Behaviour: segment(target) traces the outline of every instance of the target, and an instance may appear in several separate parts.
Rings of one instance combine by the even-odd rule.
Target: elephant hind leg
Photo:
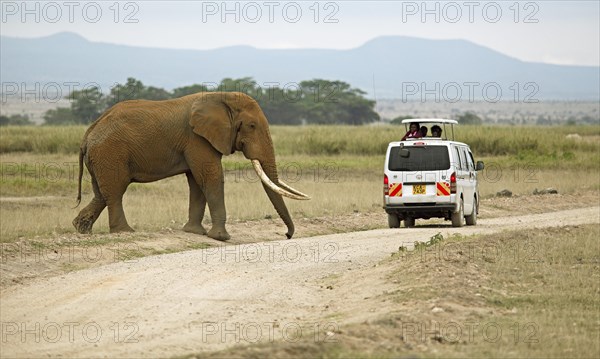
[[[134,232],[133,228],[128,225],[123,208],[122,199],[128,184],[124,184],[106,196],[106,201],[108,209],[109,217],[109,225],[111,233],[122,232]]]
[[[124,232],[134,232],[133,228],[128,225],[124,212],[122,202],[122,194],[120,198],[113,198],[107,202],[108,209],[109,213],[109,225],[111,233]]]
[[[96,180],[92,176],[92,184],[94,193],[94,197],[88,205],[80,211],[77,217],[72,222],[78,233],[87,234],[91,233],[93,225],[103,210],[106,206],[106,202],[102,196],[99,190],[98,185]]]
[[[97,178],[99,191],[104,199],[108,209],[110,233],[121,232],[133,232],[134,230],[128,225],[123,208],[122,199],[127,188],[130,183],[130,179],[128,176],[128,170],[126,166],[114,167],[114,164],[112,168],[105,168],[102,172],[104,176]]]
[[[202,235],[207,235],[207,230],[203,227],[202,222],[204,216],[206,205],[206,198],[200,186],[190,172],[187,172],[186,175],[190,191],[189,204],[189,217],[188,222],[184,225],[183,230],[186,232],[194,233]]]

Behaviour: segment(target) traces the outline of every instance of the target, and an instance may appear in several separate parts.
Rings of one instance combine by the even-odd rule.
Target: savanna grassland
[[[287,201],[293,218],[311,218],[359,213],[381,213],[382,171],[385,150],[388,143],[401,137],[404,128],[393,126],[316,126],[296,127],[272,126],[271,132],[275,147],[281,179],[313,197],[312,201]],[[6,242],[34,236],[74,232],[71,222],[79,210],[74,208],[77,186],[78,148],[86,126],[44,127],[0,127],[0,181],[1,241]],[[596,126],[528,127],[504,126],[460,126],[455,129],[456,139],[470,144],[476,159],[485,161],[486,168],[480,175],[480,191],[483,198],[491,198],[498,190],[509,189],[516,195],[530,194],[536,188],[554,187],[562,194],[597,193],[600,185],[600,128]],[[132,184],[125,195],[125,210],[132,227],[142,231],[154,231],[166,228],[179,229],[187,219],[188,188],[184,175],[148,184]],[[276,216],[248,160],[240,154],[224,157],[223,164],[226,171],[226,204],[230,221],[254,220]],[[108,233],[106,210],[93,228],[96,233]],[[83,204],[92,198],[88,174],[84,171]]]

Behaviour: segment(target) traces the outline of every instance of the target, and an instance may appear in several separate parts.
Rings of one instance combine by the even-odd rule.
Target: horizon
[[[131,46],[169,49],[206,50],[237,46],[248,46],[259,49],[321,49],[344,50],[356,48],[372,39],[383,36],[403,36],[434,40],[456,39],[468,41],[522,61],[564,65],[600,66],[600,5],[597,1],[495,2],[488,1],[461,3],[444,1],[422,2],[400,1],[277,2],[262,3],[237,1],[229,2],[181,2],[149,1],[102,3],[88,2],[75,2],[71,5],[48,2],[21,3],[4,1],[2,5],[2,35],[21,38],[41,37],[62,32],[76,33],[89,41]]]
[[[94,41],[78,33],[70,31],[62,31],[41,36],[28,37],[18,36],[0,35],[0,37],[22,40],[36,40],[64,35],[72,36],[80,38],[91,43],[140,48],[161,50],[186,51],[210,51],[231,48],[250,48],[258,50],[313,50],[340,51],[349,51],[358,49],[378,39],[391,38],[402,38],[438,42],[461,41],[496,52],[497,53],[523,62],[565,66],[600,67],[600,65],[579,65],[557,64],[546,62],[527,61],[496,50],[487,46],[476,43],[467,39],[435,39],[422,37],[403,35],[382,35],[371,38],[360,44],[354,47],[348,48],[314,48],[310,47],[302,48],[272,48],[258,47],[250,45],[242,44],[203,49],[144,46],[132,45],[106,41]]]

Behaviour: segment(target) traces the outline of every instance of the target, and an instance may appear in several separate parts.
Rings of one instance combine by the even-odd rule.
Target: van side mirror
[[[484,162],[482,161],[477,161],[476,166],[476,171],[479,171],[484,169]]]
[[[399,155],[404,158],[408,158],[410,155],[410,151],[408,149],[402,148],[401,148],[399,152]]]

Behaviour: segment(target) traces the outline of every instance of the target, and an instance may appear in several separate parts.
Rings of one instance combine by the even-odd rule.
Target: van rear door
[[[433,203],[440,202],[440,198],[437,195],[437,182],[443,181],[447,176],[447,172],[450,167],[450,161],[447,146],[435,145],[427,145],[423,143],[416,142],[410,146],[404,146],[406,156],[401,156],[401,146],[391,148],[388,165],[388,169],[390,172],[390,186],[394,183],[402,183],[402,187],[401,196],[391,196],[392,192],[389,199],[389,204],[398,203]]]

